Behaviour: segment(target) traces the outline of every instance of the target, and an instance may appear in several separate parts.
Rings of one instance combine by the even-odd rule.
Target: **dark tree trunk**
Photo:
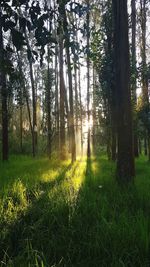
[[[27,90],[25,86],[25,82],[24,75],[22,69],[22,61],[20,56],[18,52],[17,51],[18,60],[19,70],[21,78],[21,82],[20,85],[23,89],[23,93],[25,97],[27,108],[29,120],[30,127],[32,139],[32,148],[33,150],[34,137],[32,123],[31,114],[29,100],[28,94]],[[34,152],[32,149],[32,153]]]
[[[133,138],[132,123],[131,94],[130,90],[129,67],[130,63],[129,62],[129,51],[128,28],[127,1],[123,0],[113,0],[113,7],[114,29],[114,37],[115,59],[115,80],[116,92],[117,114],[117,138],[118,146],[117,169],[117,177],[118,181],[124,184],[128,182],[132,181],[135,174],[134,158],[133,149]]]
[[[131,13],[132,30],[132,75],[133,73],[132,78],[133,76],[132,80],[131,87],[133,98],[133,104],[136,109],[137,102],[136,87],[136,7],[135,0],[132,0],[131,3],[132,15]],[[137,125],[137,119],[135,119],[134,122],[134,153],[135,157],[137,157],[139,156],[138,147],[138,142]]]
[[[37,113],[36,96],[36,92],[34,80],[33,73],[32,59],[29,55],[28,57],[29,64],[30,76],[32,92],[32,106],[33,110],[32,115],[33,123],[31,124],[33,124],[32,128],[33,132],[32,135],[33,133],[33,140],[32,147],[33,157],[35,157],[37,150]],[[27,45],[27,47],[30,55],[30,53],[31,50],[28,38],[26,32],[25,34]]]
[[[65,90],[65,107],[66,115],[65,113],[67,120],[67,136],[69,151],[70,154],[71,152],[71,146],[70,131],[70,114],[68,100],[67,88],[67,84],[66,83]]]
[[[51,125],[51,89],[50,74],[50,65],[49,67],[50,63],[49,65],[50,55],[50,50],[48,46],[48,62],[47,77],[48,84],[47,85],[47,100],[46,98],[47,106],[47,120],[48,134],[47,138],[48,144],[47,151],[48,149],[48,157],[51,158],[51,132],[52,132]]]
[[[92,111],[93,125],[92,124],[93,130],[93,136],[92,140],[93,146],[93,151],[95,151],[95,147],[96,143],[95,144],[95,139],[96,129],[95,131],[96,123],[96,110],[95,95],[95,70],[93,65],[93,104]]]
[[[59,63],[60,87],[60,157],[61,159],[65,159],[66,150],[65,147],[65,109],[65,91],[64,76],[64,72],[63,68],[64,64],[63,57],[63,40],[62,35],[63,37],[62,33],[60,36],[59,43]],[[61,28],[60,30],[62,30]]]
[[[112,161],[116,161],[116,156],[117,150],[116,152],[117,147],[116,136],[116,125],[115,118],[113,118],[112,123],[112,127],[111,125],[112,130],[111,143],[111,157]]]
[[[142,67],[141,76],[142,94],[143,108],[148,106],[149,104],[148,84],[147,71],[146,72],[147,67],[146,58],[146,15],[147,9],[146,5],[147,1],[145,0],[140,0],[140,8],[141,14],[140,18],[141,26],[141,32],[142,36],[141,41],[141,49]],[[148,130],[146,125],[145,127],[147,134],[147,141],[145,135],[144,143],[145,151],[145,155],[148,155],[150,161],[150,147],[149,143],[150,137],[150,133],[149,128]]]
[[[78,94],[77,79],[77,67],[76,64],[74,68],[75,74],[74,72],[74,77],[75,87],[74,85],[75,93],[75,112],[76,126],[76,134],[78,131]]]
[[[5,160],[3,161],[8,160],[8,102],[8,93],[6,83],[6,76],[5,72],[3,68],[4,64],[4,55],[3,38],[2,25],[2,21],[1,6],[0,8],[0,84],[1,90],[2,108],[2,159]]]
[[[80,108],[80,117],[81,129],[80,127],[81,135],[81,154],[83,157],[83,116],[82,105],[81,90],[81,75],[80,71],[81,73],[80,66],[80,61],[79,63],[79,69],[78,74],[79,88],[79,94]]]
[[[144,141],[144,155],[147,156],[148,155],[147,144],[147,134],[145,134]]]
[[[146,0],[140,0],[141,10],[141,30],[142,34],[141,43],[141,52],[142,64],[142,68],[141,79],[142,87],[143,103],[144,105],[149,103],[148,92],[148,83],[146,69],[147,68],[146,61]]]
[[[56,127],[56,134],[57,138],[56,145],[58,151],[59,149],[59,140],[60,142],[59,137],[59,100],[58,85],[58,47],[56,44],[55,53],[55,109],[56,119],[55,123]]]
[[[72,164],[76,159],[76,148],[75,137],[74,120],[74,113],[73,98],[73,94],[72,77],[72,72],[70,54],[70,41],[68,29],[68,24],[66,15],[65,4],[63,3],[61,3],[59,8],[60,8],[61,15],[63,18],[63,27],[65,35],[66,49],[66,53],[68,72],[69,92],[69,96],[70,112],[70,120],[69,118],[70,126],[70,130],[71,148],[71,152]]]
[[[139,137],[138,144],[139,150],[138,148],[139,152],[140,156],[142,153],[142,148],[141,139]]]
[[[23,150],[23,128],[22,125],[23,123],[22,114],[23,116],[22,111],[22,102],[20,105],[20,150],[22,154]]]
[[[71,64],[70,60],[69,47],[69,43],[66,47],[67,61],[68,69],[68,73],[69,89],[69,95],[70,111],[70,132],[71,146],[72,162],[73,163],[76,159],[76,150],[75,137],[74,120],[74,115],[73,100],[73,96],[72,79]]]
[[[90,8],[89,0],[87,0],[87,10],[86,21],[87,27],[86,25],[87,29],[87,110],[88,128],[87,145],[87,156],[89,159],[91,155],[90,138],[90,111],[89,107],[90,103],[90,59],[89,52],[90,42],[89,44],[90,40],[90,19],[89,6]]]

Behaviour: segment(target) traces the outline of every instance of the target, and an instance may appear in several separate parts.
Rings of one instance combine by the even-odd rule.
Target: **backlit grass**
[[[149,214],[150,208],[150,165],[143,156],[136,162],[137,174],[134,187],[133,185],[127,189],[123,188],[119,188],[115,181],[114,175],[115,171],[115,165],[107,160],[105,156],[88,160],[85,158],[79,159],[72,166],[69,160],[62,162],[54,159],[50,161],[46,158],[33,159],[29,157],[13,156],[8,163],[0,163],[0,261],[0,266],[11,266],[18,267],[39,266],[50,267],[54,266],[79,267],[88,267],[111,266],[115,267],[128,266],[139,266],[143,267],[150,266],[150,218]]]

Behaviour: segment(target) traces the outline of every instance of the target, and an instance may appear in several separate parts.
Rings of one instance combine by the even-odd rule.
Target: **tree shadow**
[[[84,174],[83,182],[78,190],[71,190],[71,179],[77,171],[80,163],[79,161],[71,167],[71,164],[64,169],[62,171],[55,181],[47,182],[43,182],[39,184],[39,190],[41,193],[38,198],[30,196],[29,198],[31,202],[28,209],[11,225],[5,239],[1,247],[3,246],[3,251],[7,251],[10,259],[12,259],[13,266],[41,266],[48,267],[52,266],[63,267],[87,267],[110,266],[121,266],[119,261],[121,260],[125,266],[138,266],[138,254],[142,258],[144,254],[140,253],[140,248],[135,241],[139,230],[134,229],[135,222],[135,218],[139,216],[139,208],[140,202],[137,202],[137,195],[135,190],[130,192],[125,192],[118,188],[112,183],[108,183],[110,180],[110,164],[103,159],[98,164],[97,172],[93,171],[93,164],[98,163],[92,159],[87,159]],[[128,252],[130,247],[136,250],[135,254],[130,256]],[[68,190],[70,190],[70,194],[68,198]],[[3,254],[1,251],[1,258],[3,258]],[[70,172],[71,177],[66,173]],[[35,263],[37,261],[39,265]]]
[[[52,181],[41,181],[36,189],[36,193],[38,189],[38,195],[35,195],[33,189],[28,189],[26,193],[26,197],[29,204],[27,210],[23,211],[19,214],[17,219],[7,228],[7,235],[5,232],[5,239],[1,235],[0,246],[2,249],[0,252],[0,256],[1,262],[5,262],[3,266],[8,264],[12,261],[12,266],[27,266],[36,260],[40,261],[44,261],[44,263],[47,267],[46,259],[53,263],[54,260],[50,260],[56,258],[58,244],[61,238],[61,232],[63,228],[68,226],[69,211],[69,207],[64,195],[61,185],[64,181],[70,179],[66,175],[70,169],[73,177],[79,164],[79,162],[73,165],[71,163],[67,166],[63,168],[59,175]],[[51,250],[51,252],[45,250],[48,246]],[[44,256],[44,252],[39,251],[46,251],[46,256]],[[22,265],[24,260],[26,260],[25,265]]]
[[[39,158],[34,159],[29,157],[23,157],[19,156],[21,157],[12,158],[12,162],[11,160],[7,162],[0,162],[0,185],[1,189],[3,188],[2,192],[11,188],[13,184],[16,180],[20,180],[24,183],[26,184],[30,184],[31,187],[35,185],[35,183],[39,183],[41,179],[44,174],[49,173],[49,175],[51,175],[51,171],[56,170],[58,170],[58,174],[66,165],[70,164],[67,162],[68,163],[54,159],[50,161],[48,158]]]

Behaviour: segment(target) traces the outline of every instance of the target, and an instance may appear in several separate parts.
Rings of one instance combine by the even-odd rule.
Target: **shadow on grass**
[[[0,256],[1,262],[4,262],[0,266],[4,266],[8,264],[12,263],[12,266],[27,266],[31,263],[36,261],[34,260],[43,261],[47,266],[45,258],[44,251],[46,255],[46,259],[53,263],[57,253],[57,249],[59,249],[59,245],[56,244],[60,242],[62,228],[68,227],[69,209],[68,203],[64,201],[66,201],[62,186],[61,184],[67,179],[66,174],[70,169],[73,177],[80,162],[78,162],[72,166],[72,164],[65,166],[60,173],[55,180],[51,181],[41,181],[36,188],[34,194],[34,188],[27,190],[26,195],[29,204],[26,210],[21,212],[15,221],[7,227],[7,233],[5,233],[1,227],[1,233],[6,236],[3,238],[1,234],[0,246],[2,249],[0,252]],[[50,251],[47,251],[49,247]]]
[[[70,163],[63,162],[55,159],[50,160],[47,158],[37,158],[33,159],[32,157],[20,156],[18,157],[13,157],[7,162],[0,162],[0,189],[1,187],[0,193],[2,193],[11,188],[13,184],[16,180],[20,180],[24,183],[31,187],[35,185],[35,183],[39,183],[45,173],[51,175],[52,170],[58,170],[58,173],[67,165]]]
[[[88,159],[86,163],[85,175],[80,188],[68,195],[68,188],[71,184],[71,178],[68,178],[67,172],[71,171],[71,175],[73,178],[79,167],[79,161],[74,165],[65,167],[55,181],[47,182],[43,182],[39,184],[39,190],[41,193],[37,199],[31,197],[31,202],[27,211],[19,217],[17,221],[11,225],[2,246],[9,256],[5,261],[12,260],[12,266],[20,267],[35,266],[40,266],[49,267],[53,266],[60,267],[104,267],[110,266],[114,267],[129,266],[149,266],[149,239],[148,234],[150,221],[144,213],[141,202],[138,198],[136,190],[132,189],[127,192],[119,189],[111,176],[111,171],[112,165],[108,163],[105,159],[99,161]],[[97,164],[97,169],[94,170],[93,164]],[[75,196],[70,194],[76,194]]]

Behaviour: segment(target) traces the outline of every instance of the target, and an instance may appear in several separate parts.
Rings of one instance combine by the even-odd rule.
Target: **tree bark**
[[[61,159],[65,159],[66,150],[65,147],[65,109],[65,91],[64,76],[64,72],[63,68],[64,64],[63,57],[63,36],[61,32],[59,39],[59,66],[60,84],[60,157]],[[61,28],[60,30],[62,30]]]
[[[32,142],[32,150],[33,148],[33,139],[34,141],[33,133],[33,129],[32,125],[31,114],[29,102],[28,93],[26,88],[25,85],[24,75],[22,69],[22,64],[21,57],[20,57],[18,52],[17,51],[18,60],[19,70],[21,78],[21,81],[20,86],[24,87],[23,88],[23,93],[25,97],[27,108],[29,120],[30,130],[31,130]],[[32,152],[33,154],[33,149]]]
[[[149,101],[148,86],[147,70],[146,47],[146,5],[147,1],[145,0],[140,0],[141,18],[141,32],[142,36],[141,41],[141,54],[142,64],[141,79],[142,91],[142,95],[143,107],[145,107],[149,105]],[[150,144],[149,146],[150,140],[150,133],[149,129],[146,129],[147,135],[147,139],[146,141],[146,136],[144,140],[145,144],[145,155],[148,155],[149,162],[150,160]],[[147,128],[146,125],[145,128]],[[147,146],[146,144],[147,142]]]
[[[90,8],[89,0],[87,0],[87,13],[86,17],[87,31],[87,63],[86,61],[87,65],[87,115],[88,125],[88,129],[87,146],[87,156],[89,159],[91,155],[90,138],[90,105],[89,107],[90,103],[90,60],[89,53],[90,43],[89,45],[90,39],[90,28],[89,30],[90,24],[90,19],[89,6]]]
[[[52,150],[51,145],[51,130],[52,132],[51,126],[52,122],[51,124],[51,89],[50,74],[50,62],[49,64],[50,56],[50,50],[48,45],[48,63],[47,76],[47,80],[48,82],[46,90],[47,90],[47,100],[46,98],[47,106],[47,121],[48,133],[47,138],[48,144],[47,142],[48,148],[47,146],[48,157],[51,158],[51,154]]]
[[[66,53],[68,72],[69,92],[69,96],[70,112],[70,130],[71,148],[71,156],[72,164],[76,159],[76,148],[75,137],[74,120],[74,113],[73,98],[73,94],[72,77],[71,61],[70,56],[70,40],[68,30],[68,24],[66,14],[65,5],[62,1],[59,8],[60,8],[61,15],[63,19],[63,27],[65,35],[65,41]]]
[[[0,84],[2,107],[2,159],[5,160],[3,161],[8,160],[8,102],[8,93],[6,83],[6,74],[4,68],[3,70],[4,64],[4,54],[3,37],[2,20],[1,5],[0,7]]]
[[[28,58],[29,64],[30,76],[32,92],[32,106],[33,110],[32,114],[33,124],[32,122],[33,126],[32,125],[33,132],[33,142],[32,144],[33,148],[32,146],[33,157],[35,157],[37,150],[37,114],[36,97],[36,93],[34,81],[33,73],[32,58],[30,57]],[[28,38],[26,32],[25,34],[27,45],[28,51],[32,51],[31,50]]]
[[[80,128],[81,134],[81,154],[83,157],[83,114],[82,105],[81,90],[81,72],[80,74],[81,71],[80,66],[80,62],[78,62],[79,64],[78,78],[79,84],[79,93],[80,107],[80,116],[81,130]]]
[[[132,0],[131,3],[131,7],[132,11],[131,15],[132,31],[132,81],[131,88],[133,97],[133,101],[134,109],[136,108],[137,102],[136,85],[136,4],[135,0]],[[138,145],[137,125],[137,119],[135,119],[134,122],[134,153],[135,157],[137,157],[139,156]]]
[[[129,58],[129,51],[128,28],[127,1],[123,0],[112,0],[113,6],[114,30],[114,37],[115,59],[115,80],[116,92],[117,114],[117,138],[118,146],[117,169],[117,178],[119,183],[125,184],[133,180],[135,173],[134,159],[133,148],[133,139],[132,120],[131,97],[130,86],[129,65],[130,67]]]

